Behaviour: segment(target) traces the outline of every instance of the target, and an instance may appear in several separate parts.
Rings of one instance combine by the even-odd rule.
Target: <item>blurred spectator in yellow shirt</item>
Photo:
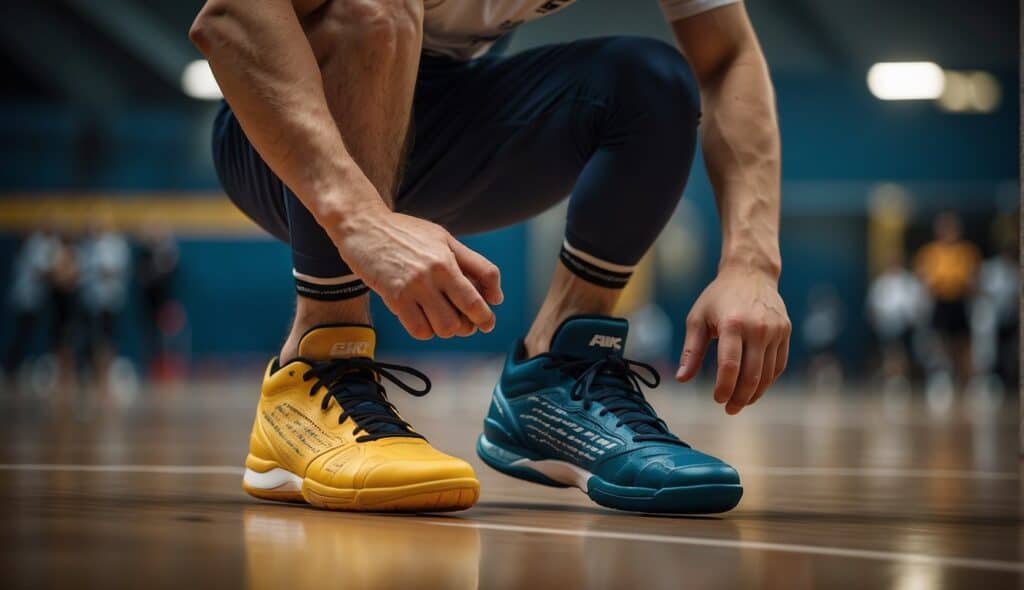
[[[968,301],[974,290],[981,261],[981,253],[975,244],[963,239],[961,222],[958,216],[950,211],[938,215],[934,223],[934,239],[919,250],[915,258],[915,269],[933,299],[932,327],[940,341],[945,363],[959,384],[963,385],[971,375],[970,339],[970,328],[968,312]]]

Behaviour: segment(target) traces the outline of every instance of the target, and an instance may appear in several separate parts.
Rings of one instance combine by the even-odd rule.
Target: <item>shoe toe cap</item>
[[[702,485],[740,485],[739,475],[735,468],[720,461],[715,461],[702,464],[696,464],[677,467],[671,470],[667,475],[662,487],[684,487]]]
[[[465,479],[475,479],[474,470],[466,461],[443,453],[420,441],[410,442],[385,442],[381,444],[350,448],[322,457],[312,465],[308,476],[324,485],[340,489],[358,489],[399,487],[446,480]]]
[[[363,487],[393,487],[453,479],[470,478],[476,478],[471,466],[461,460],[453,459],[449,461],[417,462],[411,461],[405,462],[389,463],[378,466],[366,473],[363,483]]]
[[[633,456],[620,458],[615,467],[612,481],[619,485],[652,488],[682,487],[704,485],[740,485],[739,474],[734,468],[718,459],[691,449],[651,449],[646,452],[633,454]]]
[[[436,457],[408,459],[395,459],[378,462],[373,465],[367,465],[362,474],[362,488],[383,488],[404,486],[448,480],[477,478],[473,469],[467,462],[438,452]]]

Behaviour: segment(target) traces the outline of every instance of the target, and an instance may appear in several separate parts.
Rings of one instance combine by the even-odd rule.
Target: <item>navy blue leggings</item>
[[[571,271],[596,284],[614,288],[625,286],[635,266],[668,221],[683,191],[694,156],[700,107],[698,89],[689,66],[676,48],[652,39],[612,36],[543,47],[508,56],[487,56],[467,63],[429,55],[422,58],[413,107],[412,143],[395,209],[439,223],[456,235],[487,231],[530,219],[571,194],[561,259]],[[228,195],[249,216],[270,233],[291,244],[298,294],[319,299],[343,299],[366,291],[344,263],[329,238],[295,196],[264,163],[248,141],[230,109],[224,105],[215,124],[213,150],[219,176]]]

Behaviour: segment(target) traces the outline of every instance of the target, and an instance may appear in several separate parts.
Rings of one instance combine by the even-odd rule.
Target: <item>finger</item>
[[[466,317],[460,313],[459,318],[460,323],[459,327],[456,331],[456,335],[462,337],[466,337],[474,335],[478,329],[476,325]]]
[[[435,335],[429,322],[420,307],[414,302],[410,301],[392,305],[387,303],[387,307],[396,315],[402,325],[411,336],[418,340],[429,340]]]
[[[789,350],[790,346],[790,333],[788,330],[783,340],[779,346],[776,358],[775,376],[776,380],[785,370],[788,363]]]
[[[444,295],[437,291],[423,293],[417,300],[427,318],[434,333],[438,336],[446,339],[456,335],[461,327],[460,315]]]
[[[503,295],[500,285],[500,272],[498,268],[483,256],[464,245],[453,237],[449,237],[449,244],[459,267],[469,278],[475,282],[480,293],[489,304],[498,305],[503,301]]]
[[[752,405],[761,398],[770,385],[774,383],[776,375],[775,370],[776,361],[779,347],[777,341],[773,341],[766,347],[765,352],[760,381],[755,392],[749,401],[747,405]]]
[[[495,315],[488,305],[467,278],[457,275],[446,288],[445,293],[454,306],[468,322],[485,332],[490,332],[495,326]]]
[[[715,401],[719,403],[725,403],[732,397],[740,371],[743,354],[743,343],[740,328],[737,324],[727,323],[723,328],[719,337],[718,350],[718,366],[714,396]]]
[[[752,338],[748,334],[743,345],[743,357],[737,386],[726,406],[726,413],[731,414],[736,414],[747,404],[755,393],[760,382],[763,368],[766,345],[764,339]]]
[[[676,379],[681,382],[686,382],[696,376],[702,365],[709,339],[709,332],[703,317],[694,316],[687,319],[685,339],[680,359],[680,365],[676,374]]]

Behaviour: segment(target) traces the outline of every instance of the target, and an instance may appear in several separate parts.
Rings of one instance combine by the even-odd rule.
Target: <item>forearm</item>
[[[318,220],[336,220],[360,208],[384,205],[378,197],[375,202],[365,197],[373,188],[349,153],[329,108],[318,63],[293,7],[287,0],[262,2],[258,7],[228,1],[208,3],[197,18],[189,35],[209,61],[225,97],[253,145],[270,167],[293,191]]]
[[[758,51],[738,55],[723,73],[719,81],[703,89],[704,114],[702,139],[706,165],[716,197],[723,233],[721,264],[738,264],[759,268],[777,277],[781,270],[779,247],[780,185],[780,145],[773,91],[766,67]]]
[[[723,239],[721,265],[740,265],[763,270],[777,278],[781,265],[778,242],[780,205],[780,145],[774,92],[763,55],[742,5],[737,4],[709,12],[699,17],[673,23],[681,46],[693,66],[700,83],[703,107],[702,124],[702,140],[706,166],[715,194],[722,226]]]

